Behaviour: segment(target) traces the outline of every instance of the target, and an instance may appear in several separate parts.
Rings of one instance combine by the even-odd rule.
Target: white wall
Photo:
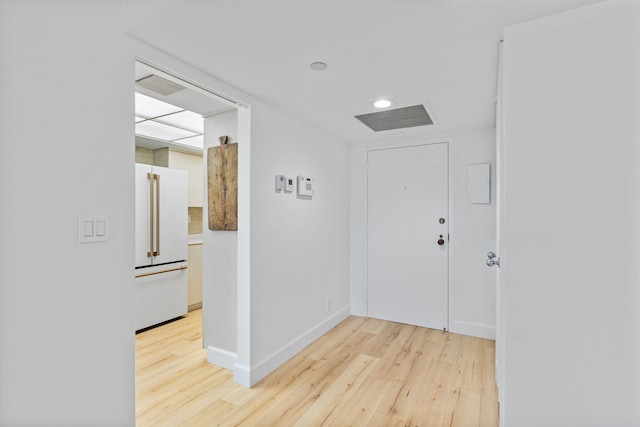
[[[210,362],[236,370],[236,380],[246,385],[254,384],[349,314],[348,272],[349,266],[348,239],[349,179],[347,146],[287,114],[255,99],[251,106],[251,247],[250,288],[243,290],[237,286],[237,233],[205,230],[204,235],[205,267],[204,322],[205,340]],[[232,111],[207,118],[205,122],[205,147],[218,146],[218,136],[229,135],[231,142],[239,141],[237,111]],[[295,193],[276,193],[274,188],[275,174],[284,174],[295,179],[299,173],[316,179],[317,196],[310,200],[299,199]],[[250,332],[249,355],[244,355],[238,339],[242,340],[243,332]],[[239,302],[250,306],[248,318],[235,306]],[[250,325],[238,327],[248,319]]]
[[[426,138],[421,140],[411,139],[390,143],[376,143],[355,145],[351,147],[351,287],[352,312],[357,315],[367,315],[366,250],[366,153],[368,149],[448,141],[450,154],[449,169],[450,204],[449,221],[451,239],[449,244],[450,256],[450,274],[449,279],[450,297],[449,328],[453,332],[495,339],[495,271],[485,266],[486,253],[494,249],[495,243],[495,156],[495,129],[478,129],[446,135]],[[468,204],[466,196],[466,184],[467,164],[490,163],[492,171],[492,197],[490,205]]]
[[[251,232],[251,359],[254,372],[252,382],[260,378],[346,317],[350,311],[349,283],[349,151],[345,144],[285,113],[266,104],[255,101],[252,105]],[[295,178],[298,174],[315,179],[316,193],[311,200],[299,199],[295,193],[276,193],[274,187],[276,173]]]
[[[640,3],[629,1],[610,1],[505,29],[504,50],[504,163],[504,192],[505,216],[501,276],[505,291],[505,379],[501,423],[506,426],[573,426],[640,426],[640,202]]]
[[[133,238],[134,210],[133,57],[122,34],[120,2],[31,1],[0,1],[0,225],[0,426],[134,426]],[[110,241],[103,243],[77,244],[77,219],[79,215],[107,216]]]
[[[452,139],[452,172],[451,195],[452,201],[451,222],[452,230],[450,248],[450,331],[457,333],[495,339],[496,313],[496,275],[495,268],[490,268],[485,265],[487,251],[495,251],[496,231],[496,200],[495,196],[496,152],[495,129],[484,129],[473,132],[455,134]],[[467,199],[467,165],[489,163],[491,170],[490,204],[470,204]]]

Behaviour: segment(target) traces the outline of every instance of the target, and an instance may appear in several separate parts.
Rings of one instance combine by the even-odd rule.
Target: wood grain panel
[[[210,230],[218,230],[233,231],[237,230],[237,195],[238,173],[238,143],[228,144],[225,136],[220,138],[221,145],[217,147],[210,147],[207,152],[207,172],[208,194],[208,226]]]

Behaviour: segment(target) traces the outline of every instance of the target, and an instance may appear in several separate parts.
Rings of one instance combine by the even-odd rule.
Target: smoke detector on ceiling
[[[136,80],[136,85],[140,86],[147,89],[159,94],[166,96],[176,93],[187,88],[175,83],[162,77],[152,74],[149,75]]]
[[[315,71],[323,71],[327,68],[327,64],[323,62],[314,62],[310,64],[310,68]]]
[[[428,114],[423,104],[387,110],[378,112],[364,114],[355,116],[356,118],[375,132],[429,125],[433,125],[435,120]]]

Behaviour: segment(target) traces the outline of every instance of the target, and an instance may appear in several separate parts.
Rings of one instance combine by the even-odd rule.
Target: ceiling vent
[[[153,74],[144,77],[136,80],[136,84],[142,87],[165,96],[168,96],[175,93],[185,89],[186,88],[171,81]]]
[[[412,127],[435,124],[423,105],[416,105],[407,107],[400,108],[365,114],[354,116],[359,120],[375,132]]]

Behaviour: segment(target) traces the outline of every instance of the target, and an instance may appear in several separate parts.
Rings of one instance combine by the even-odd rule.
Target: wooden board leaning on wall
[[[208,225],[210,230],[221,230],[232,231],[237,230],[237,192],[238,170],[238,143],[228,144],[228,136],[223,136],[219,138],[221,146],[208,148],[207,155],[208,212]]]

